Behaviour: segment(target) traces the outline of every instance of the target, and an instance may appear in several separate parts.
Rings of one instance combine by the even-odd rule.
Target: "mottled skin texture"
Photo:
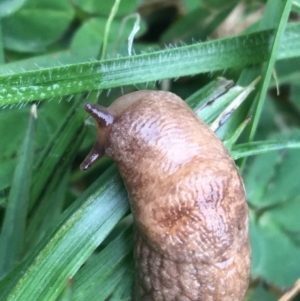
[[[248,236],[248,212],[243,183],[234,163],[228,154],[224,146],[215,135],[180,98],[169,92],[142,91],[133,94],[138,99],[116,115],[111,108],[114,119],[105,138],[104,153],[115,160],[128,191],[135,224],[135,240],[136,286],[134,292],[134,300],[141,301],[240,301],[244,298],[248,285],[250,269],[250,250]],[[99,136],[103,126],[100,123],[98,137],[103,142],[103,135]]]

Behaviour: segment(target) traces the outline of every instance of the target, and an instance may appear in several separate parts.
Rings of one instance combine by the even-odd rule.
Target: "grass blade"
[[[99,293],[99,287],[103,288],[104,284],[108,282],[107,279],[117,272],[124,264],[124,260],[128,260],[128,256],[132,257],[133,240],[132,225],[126,229],[104,249],[98,254],[93,257],[76,275],[74,279],[73,301],[91,300],[96,297],[98,301],[100,297],[105,298],[101,291]],[[108,287],[107,295],[112,294],[116,285],[115,281],[112,281],[110,291]]]
[[[280,44],[282,40],[283,33],[287,23],[292,3],[292,0],[286,0],[284,4],[284,8],[277,28],[274,37],[274,42],[272,43],[272,47],[270,52],[266,70],[265,71],[261,88],[259,92],[257,107],[256,107],[251,130],[250,135],[250,140],[253,140],[258,124],[262,110],[267,91],[271,77],[274,66],[277,56],[278,51],[280,48]],[[272,3],[275,1],[269,1],[271,6],[280,7],[279,5]]]
[[[231,149],[231,154],[234,160],[241,158],[260,154],[272,151],[284,149],[296,149],[300,148],[300,142],[298,141],[281,142],[275,141],[257,141],[255,142],[251,142],[234,146],[232,150]]]
[[[12,277],[12,281],[6,284],[4,289],[0,293],[0,300],[11,301],[30,301],[34,300],[43,301],[54,301],[63,290],[69,279],[72,278],[77,271],[86,260],[128,210],[127,194],[114,166],[106,172],[86,191],[81,196],[68,210],[60,220],[55,229],[49,233],[31,254],[23,268],[23,273],[18,273],[16,277]]]
[[[53,137],[45,148],[35,167],[34,171],[33,180],[33,185],[30,198],[29,209],[31,209],[37,200],[44,188],[46,184],[49,180],[55,169],[62,165],[59,163],[64,160],[63,153],[68,152],[68,148],[72,149],[72,145],[74,141],[76,136],[80,136],[80,134],[83,128],[83,122],[85,118],[84,116],[84,112],[81,108],[83,102],[83,98],[78,98],[75,102],[69,113],[62,122],[60,126],[57,130]]]
[[[4,219],[0,240],[0,278],[1,278],[13,269],[20,258],[24,240],[25,227],[31,181],[32,168],[34,153],[35,134],[36,126],[36,105],[33,104],[26,133],[20,150],[18,162],[14,175],[11,187]]]
[[[274,38],[274,30],[267,30],[247,35],[233,37],[186,46],[163,50],[157,52],[110,60],[85,63],[44,69],[4,75],[0,76],[0,105],[5,105],[38,99],[41,100],[54,97],[74,94],[87,91],[105,89],[134,84],[145,83],[158,80],[202,73],[231,68],[238,68],[264,62],[269,58],[271,45]],[[278,59],[289,58],[300,54],[300,23],[295,23],[288,26],[283,35],[278,50]]]

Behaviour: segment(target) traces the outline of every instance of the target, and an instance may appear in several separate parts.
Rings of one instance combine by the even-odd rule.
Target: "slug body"
[[[141,301],[239,301],[243,300],[248,287],[250,268],[250,250],[248,236],[248,209],[245,199],[244,185],[235,165],[222,143],[215,135],[195,114],[182,99],[169,92],[139,91],[118,98],[108,109],[92,104],[87,104],[85,108],[96,120],[98,127],[98,139],[89,155],[81,165],[81,169],[87,169],[103,155],[108,155],[115,160],[128,191],[135,225],[135,250],[136,280],[134,292],[134,300]]]

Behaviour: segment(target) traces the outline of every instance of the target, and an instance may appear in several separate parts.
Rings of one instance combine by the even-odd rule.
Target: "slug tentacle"
[[[144,90],[121,96],[108,109],[92,104],[87,104],[85,110],[95,118],[97,126],[97,141],[92,150],[80,167],[85,170],[103,156],[108,155],[116,162],[128,192],[135,225],[135,255],[136,278],[135,288],[133,293],[135,301],[242,301],[246,293],[249,280],[251,256],[248,233],[248,209],[242,180],[234,163],[223,144],[216,136],[178,96],[169,92]]]
[[[81,170],[85,171],[87,170],[93,165],[102,157],[104,156],[105,152],[104,148],[97,142],[96,142],[88,155],[85,160],[81,163],[80,168]]]
[[[111,126],[115,118],[115,116],[106,108],[102,106],[96,104],[90,103],[86,103],[83,108],[95,119],[97,126],[97,140],[90,152],[86,158],[79,167],[83,170],[87,170],[99,160],[99,159],[105,155],[105,146],[107,145],[107,141],[110,133]]]
[[[100,127],[107,126],[112,124],[114,120],[114,117],[108,109],[99,105],[91,103],[86,103],[84,107],[85,110],[93,117]]]

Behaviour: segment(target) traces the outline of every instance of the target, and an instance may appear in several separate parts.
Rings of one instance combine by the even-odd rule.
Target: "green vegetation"
[[[133,277],[132,240],[132,224],[126,192],[114,163],[105,157],[91,170],[83,174],[77,167],[87,154],[94,140],[94,127],[81,107],[85,101],[97,101],[106,106],[120,95],[139,89],[161,89],[165,87],[184,98],[192,108],[221,138],[237,163],[244,178],[250,211],[250,231],[253,256],[252,278],[247,301],[274,301],[300,277],[300,187],[299,183],[300,129],[300,0],[229,0],[183,0],[179,6],[143,7],[139,9],[143,17],[136,14],[141,1],[135,0],[107,1],[89,0],[0,0],[0,226],[0,301],[74,301],[129,300]],[[231,27],[223,21],[230,15],[235,17]],[[246,20],[252,20],[247,28],[242,29]],[[224,29],[229,29],[231,35],[226,37]]]

